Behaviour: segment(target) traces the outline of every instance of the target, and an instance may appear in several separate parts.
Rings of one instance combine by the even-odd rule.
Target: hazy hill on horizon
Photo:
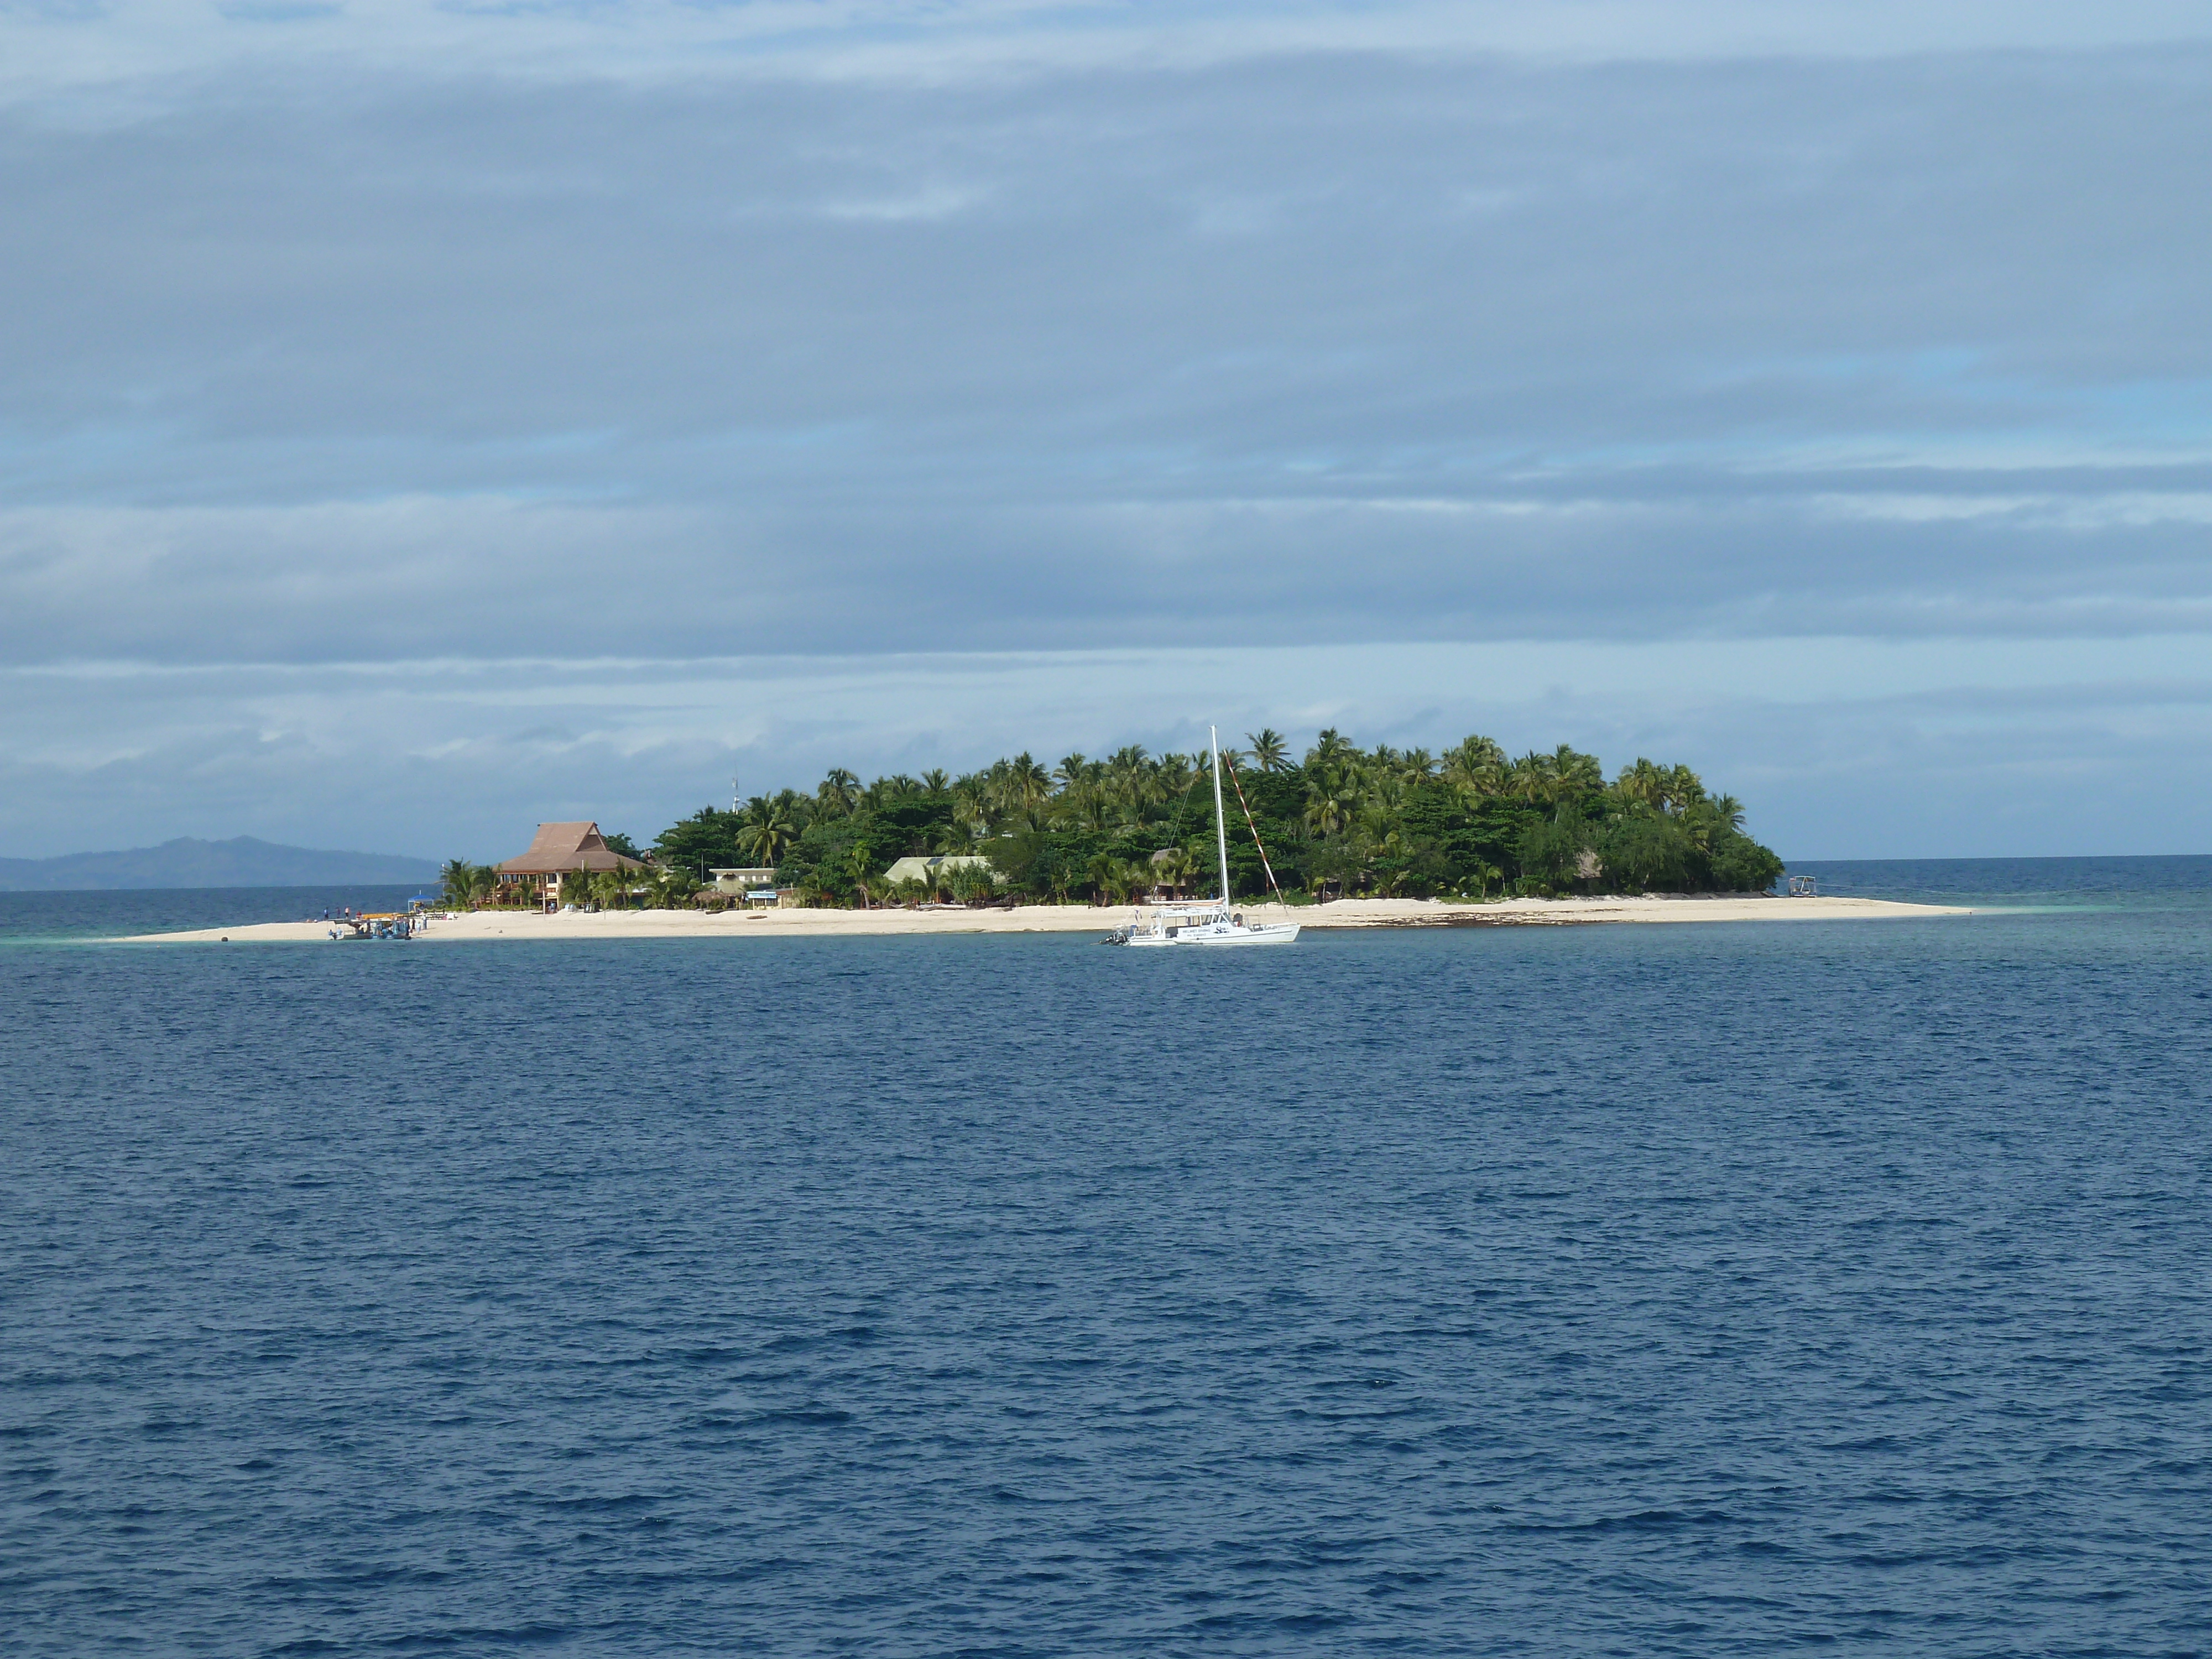
[[[301,886],[304,885],[435,883],[441,866],[433,860],[398,855],[303,848],[240,836],[219,842],[182,836],[150,848],[68,854],[46,859],[0,858],[0,891],[36,891]]]

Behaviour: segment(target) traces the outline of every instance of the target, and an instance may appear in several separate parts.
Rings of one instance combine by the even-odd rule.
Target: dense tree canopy
[[[1781,860],[1741,832],[1742,809],[1732,796],[1710,794],[1691,769],[1638,759],[1608,783],[1596,758],[1566,747],[1510,759],[1492,739],[1471,736],[1441,756],[1383,746],[1364,750],[1329,729],[1296,762],[1279,733],[1266,729],[1230,757],[1231,877],[1237,897],[1267,891],[1261,852],[1236,800],[1240,789],[1278,884],[1293,896],[1325,890],[1409,896],[1766,890],[1782,872]],[[955,779],[940,771],[862,781],[843,769],[831,771],[813,792],[756,796],[738,811],[704,807],[657,837],[653,854],[665,868],[776,866],[780,882],[831,903],[997,891],[1036,900],[1116,901],[1160,886],[1210,895],[1215,887],[1212,798],[1204,755],[1151,755],[1133,745],[1100,759],[1073,753],[1048,766],[1025,752]],[[958,860],[905,893],[886,893],[881,875],[898,858],[932,854],[981,854],[988,869]]]

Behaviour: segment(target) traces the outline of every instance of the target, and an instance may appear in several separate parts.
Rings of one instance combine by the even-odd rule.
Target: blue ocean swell
[[[2191,1651],[2209,1642],[2207,933],[2129,913],[1920,922],[1315,935],[1263,960],[1133,956],[1065,939],[12,951],[0,963],[10,1055],[0,1224],[0,1600],[18,1651],[275,1652],[1753,1653],[1841,1641],[1936,1653]]]

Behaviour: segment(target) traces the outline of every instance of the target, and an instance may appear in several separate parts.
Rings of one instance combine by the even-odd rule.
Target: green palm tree
[[[1473,897],[1482,898],[1488,896],[1492,884],[1501,879],[1502,872],[1498,867],[1485,861],[1475,860],[1470,867],[1465,878],[1466,884],[1473,889]]]
[[[1696,773],[1686,765],[1678,764],[1670,769],[1668,787],[1670,798],[1679,810],[1707,799],[1705,787]]]
[[[780,800],[757,796],[749,803],[738,831],[738,847],[762,866],[775,866],[798,832],[786,805]]]
[[[1151,862],[1154,878],[1179,894],[1189,885],[1196,867],[1196,862],[1188,849],[1176,848],[1155,854]]]
[[[1059,816],[1073,828],[1104,834],[1121,819],[1114,797],[1095,780],[1087,780],[1068,795],[1062,798]]]
[[[995,895],[998,883],[996,872],[987,864],[963,863],[951,871],[946,878],[945,884],[955,902],[972,902],[978,899],[987,899]]]
[[[1259,732],[1246,734],[1253,764],[1261,772],[1273,773],[1285,769],[1288,764],[1286,741],[1283,735],[1271,727],[1263,727]]]
[[[1555,757],[1532,751],[1510,764],[1505,777],[1508,793],[1532,803],[1556,804],[1559,798],[1560,787]]]
[[[1659,811],[1664,811],[1668,799],[1668,770],[1640,756],[1632,764],[1621,769],[1612,786],[1616,794],[1626,802]]]
[[[1307,754],[1305,763],[1309,768],[1317,764],[1340,766],[1357,754],[1355,748],[1336,728],[1324,728],[1318,733],[1316,743]]]
[[[472,899],[477,889],[478,867],[463,859],[450,860],[442,868],[441,873],[441,892],[450,905],[467,905]]]
[[[1352,823],[1352,837],[1360,849],[1364,860],[1395,855],[1402,848],[1403,837],[1395,805],[1377,794],[1363,802]]]
[[[859,805],[865,793],[857,775],[842,768],[830,769],[817,790],[816,798],[818,811],[829,817],[847,816]]]
[[[1088,862],[1085,872],[1089,884],[1092,887],[1101,902],[1113,902],[1115,896],[1114,889],[1120,862],[1110,855],[1101,854],[1094,856]]]
[[[1153,768],[1148,754],[1141,745],[1128,745],[1119,750],[1106,763],[1107,784],[1118,804],[1138,815],[1152,797]]]
[[[1308,830],[1324,838],[1340,833],[1351,817],[1356,781],[1348,769],[1338,763],[1309,761],[1307,768],[1309,777],[1304,818]]]
[[[1572,795],[1598,793],[1604,786],[1601,765],[1595,756],[1575,750],[1571,745],[1561,743],[1550,758],[1552,773],[1558,781],[1559,799]]]
[[[1443,762],[1443,776],[1464,793],[1480,798],[1504,793],[1510,764],[1501,747],[1493,739],[1478,734],[1469,736],[1445,753]]]
[[[971,775],[960,779],[953,787],[953,813],[955,823],[969,832],[971,839],[979,838],[988,831],[991,817],[988,780],[983,775]]]

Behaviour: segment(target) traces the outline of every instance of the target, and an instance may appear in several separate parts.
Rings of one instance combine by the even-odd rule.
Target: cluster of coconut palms
[[[563,877],[560,888],[562,902],[595,909],[672,908],[690,901],[700,884],[689,871],[651,864],[643,871],[574,872]],[[441,896],[447,905],[458,908],[481,908],[504,906],[533,908],[539,902],[537,890],[522,884],[501,884],[494,867],[453,859],[441,872]]]
[[[1133,744],[1101,761],[1071,753],[1049,769],[1026,752],[956,778],[938,769],[916,776],[895,773],[866,783],[842,768],[831,770],[811,795],[790,789],[751,798],[738,814],[738,848],[762,865],[775,865],[811,822],[883,809],[914,799],[949,801],[951,820],[930,838],[930,852],[968,851],[977,842],[1020,828],[1115,830],[1147,823],[1163,805],[1181,801],[1205,775],[1205,757],[1172,752],[1156,757]],[[1270,732],[1273,742],[1279,764],[1281,738]]]
[[[1507,884],[1553,891],[1596,878],[1611,854],[1626,881],[1680,886],[1743,818],[1740,803],[1710,794],[1690,769],[1638,759],[1608,783],[1597,758],[1565,745],[1512,758],[1492,738],[1474,735],[1439,754],[1420,748],[1360,747],[1330,728],[1295,761],[1281,732],[1264,728],[1227,753],[1231,788],[1268,825],[1306,884],[1316,890],[1448,892],[1479,897]],[[1039,896],[1086,896],[1104,902],[1212,885],[1206,757],[1173,751],[1156,757],[1133,744],[1097,760],[1077,752],[1048,767],[1025,751],[963,776],[890,775],[865,784],[850,771],[832,771],[814,792],[757,798],[739,817],[739,842],[763,863],[781,860],[811,830],[841,822],[912,822],[911,846],[938,853],[988,850],[994,860],[1022,861],[1048,841],[1080,857],[1043,860],[1051,873],[1025,884]],[[1428,831],[1441,798],[1457,813],[1512,823],[1493,856],[1442,857]],[[855,830],[830,870],[799,857],[826,899],[836,887],[866,893],[867,860],[883,844]]]
[[[969,905],[997,899],[1004,891],[1003,881],[988,863],[963,862],[945,866],[925,878],[909,878],[883,884],[877,896],[886,904],[908,906],[939,903]]]
[[[1472,735],[1439,756],[1424,748],[1361,750],[1333,728],[1323,730],[1301,762],[1292,763],[1283,735],[1269,727],[1247,735],[1248,749],[1226,750],[1231,770],[1242,765],[1264,774],[1303,774],[1305,826],[1318,838],[1358,831],[1378,845],[1389,841],[1408,792],[1425,781],[1441,779],[1473,802],[1494,797],[1553,808],[1612,788],[1622,800],[1674,814],[1707,805],[1716,817],[1740,827],[1744,811],[1732,796],[1709,797],[1692,769],[1638,759],[1608,787],[1599,758],[1565,745],[1512,758],[1491,738]],[[749,802],[743,814],[748,848],[764,864],[773,864],[812,818],[882,808],[910,799],[950,798],[957,834],[945,836],[935,851],[957,851],[977,840],[1023,829],[1114,830],[1153,821],[1163,806],[1182,802],[1207,775],[1205,755],[1170,752],[1156,757],[1133,744],[1101,761],[1071,753],[1049,769],[1026,752],[955,779],[939,769],[916,777],[895,773],[865,785],[851,772],[834,769],[811,797],[789,790]]]
[[[1454,895],[1587,890],[1602,878],[1620,890],[1687,890],[1703,884],[1762,887],[1780,862],[1741,835],[1743,808],[1732,796],[1710,794],[1693,771],[1638,758],[1608,781],[1596,757],[1565,745],[1512,757],[1488,737],[1471,736],[1439,754],[1421,748],[1361,747],[1329,728],[1295,760],[1281,732],[1262,728],[1226,752],[1232,870],[1239,891],[1263,890],[1239,802],[1261,828],[1282,885],[1314,890]],[[1150,895],[1212,893],[1214,860],[1209,769],[1203,753],[1152,753],[1131,744],[1098,759],[1073,752],[1050,766],[1025,751],[957,777],[940,770],[874,779],[833,769],[813,790],[758,794],[733,812],[709,807],[661,832],[647,872],[572,878],[562,893],[604,907],[720,902],[701,890],[712,866],[769,866],[806,902],[866,904],[977,903],[1008,894],[1114,903]],[[490,870],[458,861],[445,872],[449,902],[496,902],[500,890]],[[897,860],[919,854],[987,854],[989,863],[950,861],[927,877],[886,884],[883,872]]]
[[[441,896],[449,908],[471,908],[494,903],[501,896],[495,871],[492,866],[474,864],[458,859],[448,861],[441,871]]]

